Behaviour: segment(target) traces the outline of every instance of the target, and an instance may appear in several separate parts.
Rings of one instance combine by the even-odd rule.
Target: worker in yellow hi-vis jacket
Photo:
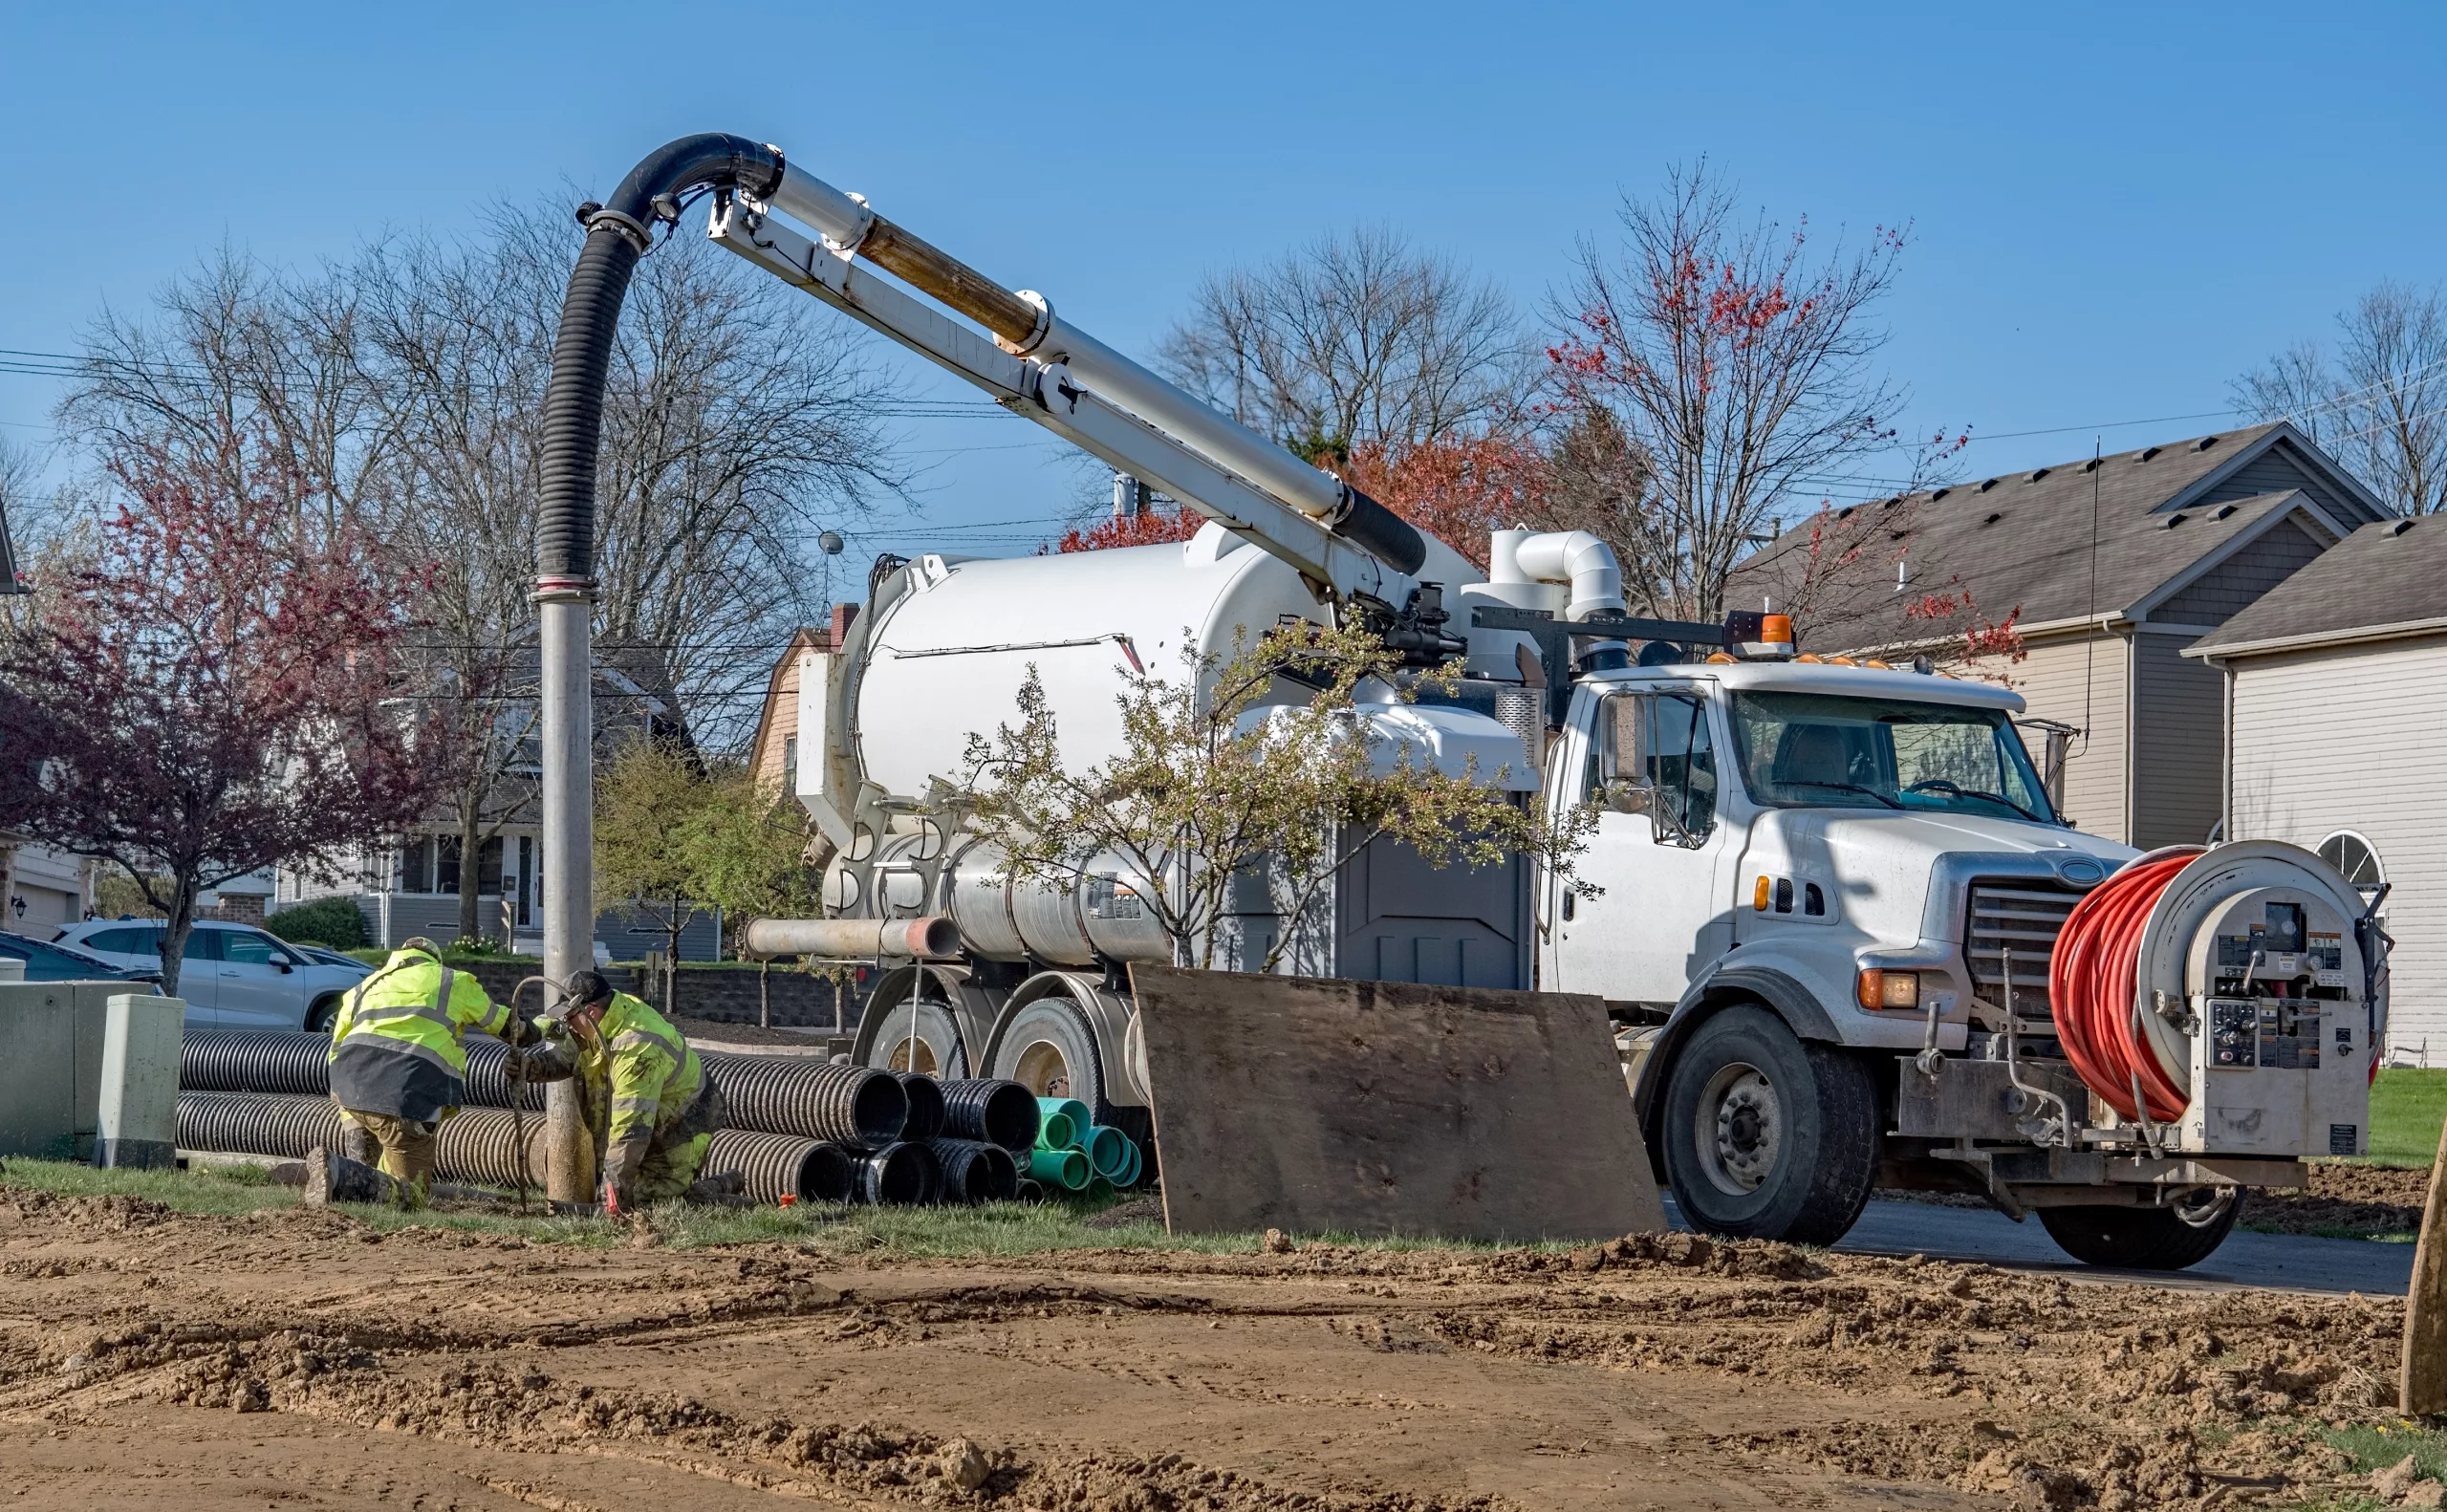
[[[642,999],[615,991],[598,972],[580,969],[562,987],[564,1036],[554,1034],[523,1053],[526,1078],[533,1082],[575,1078],[585,1122],[595,1137],[608,1212],[617,1214],[674,1197],[720,1194],[693,1191],[711,1138],[724,1120],[720,1096],[698,1056],[676,1028]]]
[[[479,981],[442,962],[440,947],[420,936],[408,940],[344,999],[334,1024],[330,1066],[331,1093],[341,1109],[350,1147],[308,1161],[308,1202],[391,1197],[406,1207],[422,1205],[430,1187],[439,1125],[466,1101],[466,1054],[462,1036],[470,1029],[502,1037],[514,1046],[540,1035],[491,1000]]]

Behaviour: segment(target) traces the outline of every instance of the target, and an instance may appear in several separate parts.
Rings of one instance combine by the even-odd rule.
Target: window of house
[[[782,758],[783,775],[782,792],[787,795],[796,794],[796,773],[798,754],[798,740],[792,735],[784,738]]]
[[[2317,853],[2367,896],[2377,890],[2386,880],[2383,867],[2372,846],[2362,836],[2350,831],[2334,832],[2318,845]]]

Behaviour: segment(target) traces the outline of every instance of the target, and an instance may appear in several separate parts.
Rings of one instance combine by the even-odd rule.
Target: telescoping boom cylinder
[[[1415,529],[1365,494],[1240,424],[1061,318],[1047,298],[1030,290],[1013,292],[877,213],[864,204],[788,162],[767,204],[817,230],[840,251],[863,257],[984,326],[1009,354],[1065,367],[1089,388],[1342,535],[1400,572],[1415,572],[1424,561],[1425,545]]]

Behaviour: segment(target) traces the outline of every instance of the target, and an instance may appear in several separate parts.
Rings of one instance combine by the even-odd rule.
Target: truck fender
[[[1676,1005],[1642,1065],[1632,1095],[1654,1172],[1660,1181],[1666,1179],[1662,1162],[1661,1087],[1680,1048],[1700,1024],[1719,1010],[1738,1003],[1758,1002],[1773,1009],[1799,1039],[1841,1043],[1831,1017],[1805,985],[1785,972],[1763,966],[1718,965],[1692,983]]]
[[[919,995],[938,998],[948,1006],[974,1076],[985,1074],[983,1057],[1003,1007],[999,994],[977,983],[969,966],[952,963],[931,962],[914,966],[905,964],[882,973],[865,1003],[852,1051],[852,1064],[868,1066],[870,1049],[890,1008],[906,1003],[912,994],[914,973],[924,972],[926,981]]]
[[[1144,1053],[1135,1053],[1131,1031],[1136,1016],[1135,1004],[1127,998],[1108,991],[1099,973],[1053,968],[1029,977],[997,1005],[978,1066],[990,1067],[1011,1022],[1023,1008],[1045,997],[1068,998],[1080,1008],[1096,1039],[1096,1048],[1104,1072],[1106,1100],[1119,1107],[1145,1106],[1150,1099],[1140,1080]],[[991,1074],[982,1069],[976,1074]]]

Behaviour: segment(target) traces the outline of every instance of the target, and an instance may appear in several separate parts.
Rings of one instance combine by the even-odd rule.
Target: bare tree
[[[1549,350],[1568,413],[1605,411],[1613,435],[1587,421],[1593,498],[1613,497],[1624,520],[1613,541],[1624,559],[1627,590],[1652,611],[1709,618],[1720,613],[1727,573],[1784,512],[1897,441],[1892,421],[1904,398],[1873,365],[1887,337],[1869,313],[1893,286],[1906,233],[1881,227],[1865,247],[1812,252],[1806,225],[1787,232],[1761,216],[1743,223],[1731,191],[1704,163],[1670,170],[1657,198],[1624,200],[1618,248],[1584,239],[1570,281],[1549,302],[1558,335]],[[1645,498],[1626,485],[1644,472]]]
[[[2447,309],[2437,289],[2425,292],[2385,281],[2337,316],[2338,341],[2334,357],[2319,341],[2300,341],[2229,385],[2238,407],[2266,420],[2288,419],[2402,513],[2415,515],[2447,509]]]
[[[1176,381],[1305,456],[1341,456],[1364,443],[1403,444],[1443,440],[1516,409],[1525,397],[1526,349],[1512,308],[1499,291],[1448,258],[1418,250],[1391,228],[1365,228],[1323,237],[1264,268],[1229,270],[1202,279],[1190,316],[1167,334],[1158,362]]]

